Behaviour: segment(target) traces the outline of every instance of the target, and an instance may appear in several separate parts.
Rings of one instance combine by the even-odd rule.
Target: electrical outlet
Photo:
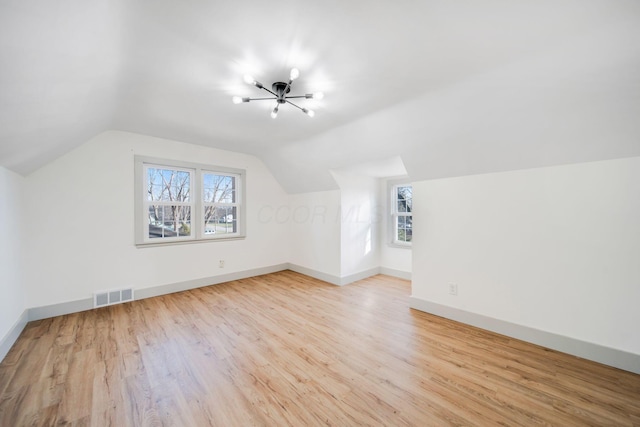
[[[451,283],[449,285],[449,294],[452,295],[458,295],[458,288],[457,284]]]
[[[224,268],[225,266],[225,260],[219,260],[219,268]]]

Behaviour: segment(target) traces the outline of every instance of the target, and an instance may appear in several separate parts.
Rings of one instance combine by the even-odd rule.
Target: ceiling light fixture
[[[276,100],[276,105],[271,113],[271,117],[275,119],[278,114],[279,106],[286,103],[290,104],[297,108],[310,117],[314,117],[315,111],[298,106],[289,100],[302,98],[309,99],[321,99],[325,96],[322,92],[318,92],[311,94],[293,96],[289,96],[291,89],[292,82],[299,77],[299,69],[293,68],[290,72],[290,77],[287,83],[281,82],[276,82],[272,84],[272,91],[265,87],[259,82],[249,75],[244,75],[244,81],[270,93],[274,97],[258,98],[254,98],[234,96],[232,99],[234,104],[246,103],[251,101],[260,100]]]

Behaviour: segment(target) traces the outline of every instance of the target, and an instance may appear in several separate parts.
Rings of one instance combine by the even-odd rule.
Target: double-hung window
[[[401,184],[392,186],[391,205],[393,232],[392,244],[407,246],[411,246],[413,228],[412,227],[412,186],[408,184]]]
[[[136,244],[141,245],[227,239],[244,237],[244,178],[245,174],[243,170],[136,156],[135,160],[136,200]]]

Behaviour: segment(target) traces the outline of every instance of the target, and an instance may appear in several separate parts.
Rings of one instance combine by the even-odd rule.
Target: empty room
[[[0,331],[0,426],[350,426],[545,425],[640,426],[640,2],[633,0],[346,1],[340,2],[161,0],[27,1],[0,1]]]

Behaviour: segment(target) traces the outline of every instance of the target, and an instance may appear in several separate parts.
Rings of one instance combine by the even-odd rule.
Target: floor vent
[[[134,299],[134,292],[132,288],[125,288],[123,289],[118,289],[114,290],[102,291],[94,293],[94,308],[117,304],[135,300]]]

